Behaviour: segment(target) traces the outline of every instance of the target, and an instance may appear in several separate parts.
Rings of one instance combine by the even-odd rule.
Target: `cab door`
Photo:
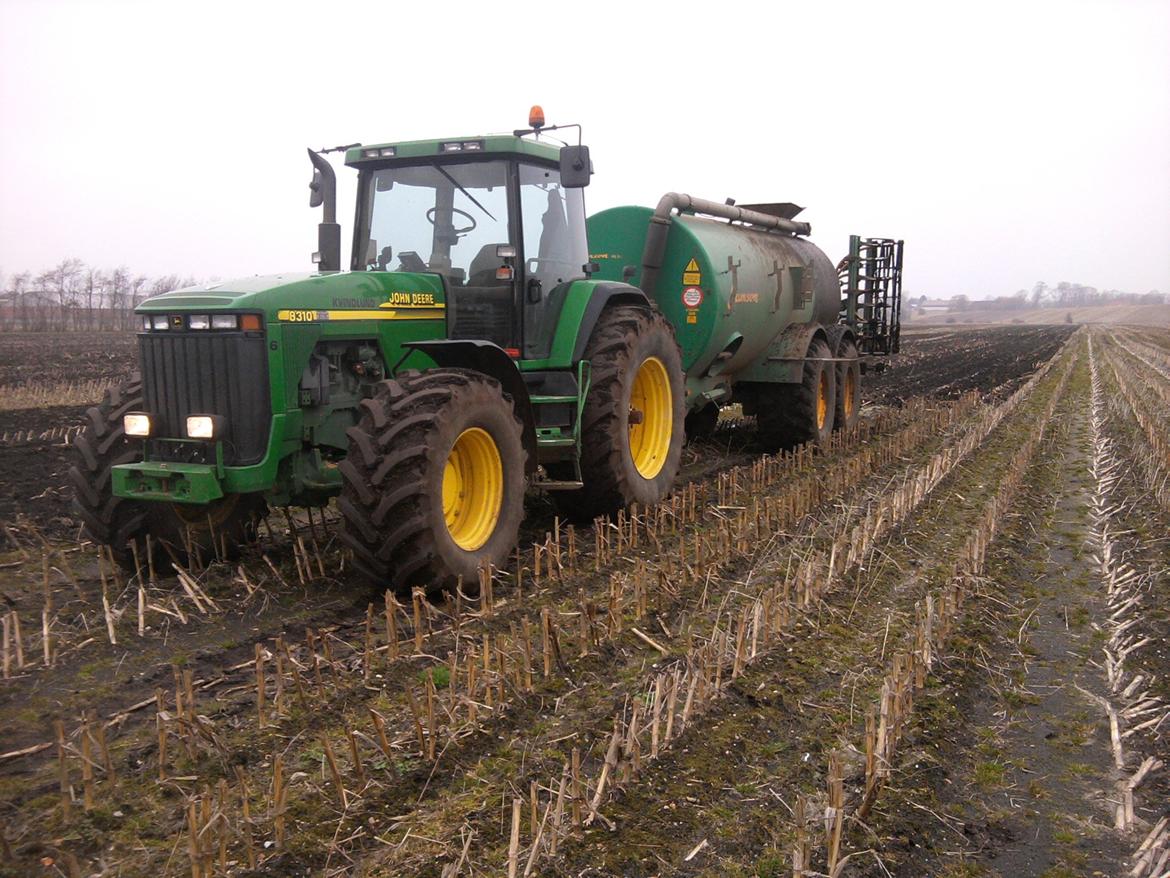
[[[563,286],[572,280],[584,277],[584,265],[588,261],[583,190],[563,188],[557,167],[522,162],[518,164],[519,193],[523,267],[518,274],[522,276],[523,353],[526,358],[547,357],[565,291]]]

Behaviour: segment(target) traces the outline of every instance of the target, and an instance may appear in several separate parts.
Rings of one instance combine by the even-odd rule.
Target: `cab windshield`
[[[532,163],[487,159],[471,162],[450,162],[388,167],[373,171],[365,184],[363,209],[366,237],[357,242],[364,259],[356,267],[380,271],[431,272],[445,277],[449,337],[487,339],[507,348],[519,348],[522,334],[528,356],[547,347],[556,318],[547,305],[564,300],[552,294],[562,283],[582,276],[587,258],[583,191],[561,187],[558,169]],[[514,179],[515,197],[509,197],[509,181]]]
[[[480,285],[493,278],[500,263],[495,248],[510,241],[507,190],[507,162],[493,161],[464,164],[426,165],[387,168],[375,171],[368,192],[369,239],[366,245],[366,268],[391,271],[438,272],[454,285]]]

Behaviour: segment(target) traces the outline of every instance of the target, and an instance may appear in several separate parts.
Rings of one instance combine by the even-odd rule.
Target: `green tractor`
[[[757,417],[766,447],[826,441],[832,430],[856,421],[860,400],[860,354],[896,351],[901,242],[855,239],[843,266],[844,298],[836,269],[810,241],[793,204],[733,206],[668,194],[656,208],[617,208],[586,219],[583,191],[593,173],[587,146],[552,144],[539,113],[513,134],[344,147],[346,164],[359,173],[351,268],[342,272],[333,168],[314,151],[311,206],[323,208],[316,272],[259,277],[179,290],[149,299],[138,308],[140,372],[89,411],[70,475],[86,533],[126,565],[148,534],[178,557],[194,548],[231,550],[254,536],[257,522],[269,506],[322,506],[334,498],[343,523],[339,534],[362,574],[382,586],[439,588],[459,577],[473,582],[482,563],[503,564],[516,545],[527,487],[549,490],[564,514],[578,521],[667,497],[678,474],[684,433],[709,430],[721,406],[737,401]]]

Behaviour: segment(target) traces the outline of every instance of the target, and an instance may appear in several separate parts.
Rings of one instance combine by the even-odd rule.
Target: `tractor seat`
[[[513,287],[510,281],[497,279],[496,270],[504,263],[496,254],[498,244],[493,243],[482,247],[470,264],[465,285],[451,290],[450,295],[451,337],[457,338],[490,340],[502,346],[510,345],[513,326]]]
[[[497,248],[502,245],[493,243],[484,245],[470,263],[467,274],[467,286],[478,286],[476,287],[504,285],[509,281],[497,280],[496,271],[503,263],[500,257],[496,255]]]

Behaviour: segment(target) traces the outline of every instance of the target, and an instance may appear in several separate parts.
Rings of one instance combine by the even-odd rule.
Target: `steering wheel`
[[[475,229],[477,225],[475,218],[463,210],[451,207],[449,211],[453,214],[457,214],[468,221],[470,225],[463,228],[453,228],[454,234],[459,235],[468,233]],[[430,224],[435,225],[436,219],[437,208],[433,207],[426,212],[426,219]]]

